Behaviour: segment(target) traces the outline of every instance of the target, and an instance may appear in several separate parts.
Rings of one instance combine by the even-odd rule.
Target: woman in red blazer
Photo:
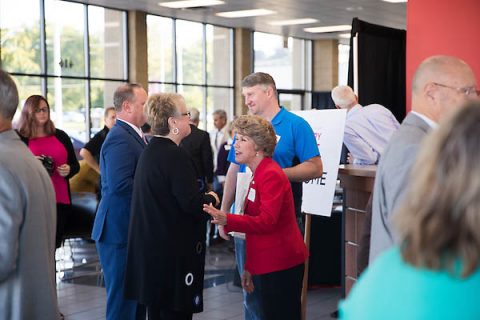
[[[276,143],[276,135],[272,126],[268,121],[257,116],[248,115],[239,117],[233,124],[237,139],[235,145],[235,153],[236,161],[247,165],[254,174],[248,190],[244,206],[244,215],[229,214],[216,209],[211,205],[204,205],[204,211],[210,214],[213,218],[212,223],[225,226],[225,232],[236,231],[246,233],[246,253],[245,272],[242,278],[242,285],[247,292],[254,291],[252,276],[260,286],[261,308],[266,319],[287,319],[292,320],[301,319],[301,295],[304,267],[304,263],[308,255],[306,248],[296,222],[293,198],[290,182],[278,164],[271,159]]]

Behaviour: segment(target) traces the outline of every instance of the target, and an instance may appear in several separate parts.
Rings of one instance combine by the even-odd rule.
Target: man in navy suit
[[[106,320],[114,320],[145,319],[145,312],[143,307],[138,305],[136,301],[124,299],[124,279],[127,250],[127,244],[133,183],[137,161],[146,145],[140,127],[145,123],[144,106],[147,99],[147,92],[139,84],[126,84],[118,87],[114,94],[114,104],[117,115],[117,121],[110,131],[102,147],[100,157],[101,182],[102,186],[102,198],[96,216],[91,239],[95,239],[104,275],[107,297]]]

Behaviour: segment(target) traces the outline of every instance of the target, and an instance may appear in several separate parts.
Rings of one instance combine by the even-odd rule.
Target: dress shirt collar
[[[433,129],[437,127],[438,125],[437,123],[426,116],[422,114],[415,111],[411,111],[411,112],[419,117],[423,120]]]
[[[117,122],[119,120],[127,124],[135,130],[140,137],[141,138],[143,139],[144,136],[142,131],[141,130],[141,129],[134,125],[129,122],[122,119],[117,118]]]

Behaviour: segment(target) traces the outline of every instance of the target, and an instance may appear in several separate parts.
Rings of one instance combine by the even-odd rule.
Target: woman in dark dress
[[[43,96],[37,95],[32,95],[25,101],[18,125],[18,132],[33,154],[42,162],[49,173],[56,193],[57,215],[56,240],[56,248],[60,247],[62,242],[66,224],[67,224],[68,216],[71,212],[71,197],[70,192],[69,179],[79,172],[80,167],[74,151],[72,143],[68,135],[63,131],[55,127],[53,122],[50,117],[50,107],[47,101]]]
[[[140,303],[146,305],[149,319],[192,319],[192,314],[203,310],[203,301],[202,297],[205,253],[205,249],[203,240],[205,222],[208,216],[201,211],[204,203],[219,203],[218,196],[212,192],[206,193],[199,192],[193,163],[186,152],[177,145],[190,133],[189,116],[183,97],[177,94],[165,93],[150,96],[147,102],[146,109],[148,120],[152,128],[152,139],[140,157],[135,175],[128,245],[125,294],[128,299],[136,300]]]

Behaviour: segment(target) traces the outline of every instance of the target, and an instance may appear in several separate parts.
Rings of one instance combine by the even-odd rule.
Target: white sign
[[[325,216],[331,216],[333,199],[334,197],[343,140],[346,115],[346,110],[327,109],[329,110],[321,110],[291,111],[306,120],[313,129],[323,164],[323,175],[319,178],[308,181],[303,183],[303,190],[302,211],[306,213]]]

